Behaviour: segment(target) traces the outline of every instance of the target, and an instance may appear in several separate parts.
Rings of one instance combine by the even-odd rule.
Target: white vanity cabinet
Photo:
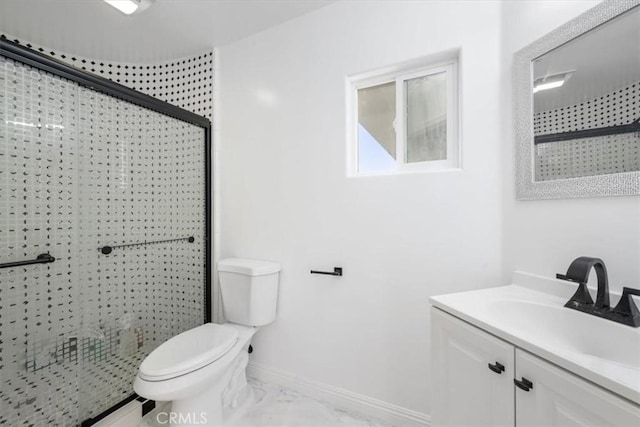
[[[532,382],[533,386],[528,392],[516,387],[516,425],[529,427],[584,426],[613,426],[636,427],[640,426],[640,408],[591,383],[561,369],[546,361],[519,349],[516,349],[516,377],[519,381],[524,377]]]
[[[437,308],[431,308],[432,362],[432,426],[439,426],[564,426],[609,426],[640,427],[640,407],[550,363],[457,318]],[[504,371],[490,367],[496,368],[496,362],[504,367]],[[524,388],[517,387],[514,380],[520,381]],[[532,384],[526,392],[526,380]]]
[[[514,420],[514,346],[433,307],[431,314],[432,330],[432,376],[434,384],[432,388],[432,426],[514,426]],[[489,368],[490,363],[496,371]]]

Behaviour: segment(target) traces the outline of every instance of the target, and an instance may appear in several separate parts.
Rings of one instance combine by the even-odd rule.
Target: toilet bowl
[[[137,394],[146,398],[158,401],[172,401],[171,411],[178,422],[171,425],[222,425],[224,417],[223,411],[226,406],[232,410],[242,405],[252,394],[247,388],[245,372],[248,361],[248,348],[257,328],[231,324],[218,325],[209,323],[187,331],[162,344],[147,357],[140,366],[138,375],[134,383],[134,389]]]
[[[248,352],[252,337],[261,326],[275,321],[279,264],[270,262],[235,258],[221,261],[218,265],[224,313],[229,323],[220,325],[208,323],[186,331],[166,341],[149,354],[141,364],[134,385],[135,392],[142,397],[158,401],[172,401],[171,412],[162,419],[170,422],[171,426],[211,426],[224,425],[233,418],[239,417],[239,410],[251,403],[253,393],[246,380],[246,367],[249,359]]]

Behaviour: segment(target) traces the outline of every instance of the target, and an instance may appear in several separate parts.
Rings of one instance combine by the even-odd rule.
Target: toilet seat
[[[235,344],[238,338],[238,331],[230,325],[221,325],[208,323],[184,332],[170,339],[151,352],[140,365],[139,372],[140,378],[149,381],[163,381],[189,373],[208,365],[225,355]]]

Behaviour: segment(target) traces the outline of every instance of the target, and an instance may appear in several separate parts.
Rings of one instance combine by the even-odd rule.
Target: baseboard
[[[137,427],[142,420],[142,402],[134,399],[133,401],[115,411],[92,426],[94,427]]]
[[[379,400],[319,382],[304,378],[291,373],[282,371],[257,363],[250,361],[247,370],[248,376],[265,382],[276,384],[290,388],[308,396],[328,403],[340,409],[351,411],[380,420],[395,426],[419,427],[430,426],[431,420],[428,415]]]

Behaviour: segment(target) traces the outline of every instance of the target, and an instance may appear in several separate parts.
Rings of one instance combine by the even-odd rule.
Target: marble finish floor
[[[254,389],[255,397],[255,402],[245,410],[245,414],[230,425],[237,427],[269,427],[273,426],[302,427],[312,426],[317,427],[324,426],[391,427],[383,422],[338,409],[290,389],[252,379],[249,382]],[[139,427],[155,427],[160,425],[155,422],[155,415],[160,411],[169,409],[165,406],[160,405],[153,411],[146,415]]]

